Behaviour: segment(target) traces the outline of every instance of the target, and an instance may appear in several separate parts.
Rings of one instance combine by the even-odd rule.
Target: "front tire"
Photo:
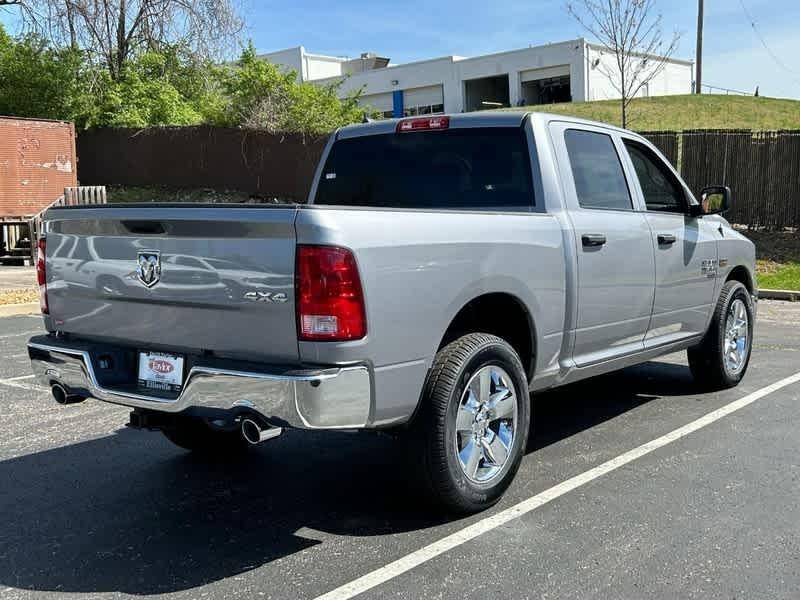
[[[706,388],[714,390],[728,389],[737,385],[746,373],[752,349],[753,331],[753,306],[751,297],[746,287],[738,281],[728,281],[724,285],[714,311],[709,329],[700,344],[687,352],[690,369],[696,381]]]
[[[161,429],[163,435],[174,444],[182,448],[199,454],[214,455],[225,455],[238,454],[246,451],[249,445],[238,429],[231,430],[215,429],[202,419],[194,417],[181,417],[176,419],[174,423]]]
[[[509,344],[496,336],[480,333],[472,333],[456,339],[437,353],[425,385],[420,413],[415,421],[413,439],[422,451],[422,479],[430,498],[448,510],[461,513],[477,512],[491,506],[500,499],[517,472],[526,448],[530,423],[530,405],[526,375],[519,357]]]

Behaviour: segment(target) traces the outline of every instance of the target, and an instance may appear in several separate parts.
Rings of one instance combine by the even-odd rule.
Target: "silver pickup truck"
[[[732,202],[727,187],[706,188],[698,201],[663,156],[643,137],[611,126],[545,114],[491,112],[382,121],[343,128],[333,134],[320,162],[307,204],[262,206],[141,204],[59,208],[48,211],[37,267],[47,334],[32,338],[28,346],[34,372],[60,404],[93,398],[133,408],[131,426],[159,430],[175,444],[194,451],[232,453],[280,434],[283,429],[390,429],[418,455],[419,479],[431,497],[452,511],[475,512],[496,502],[510,483],[525,452],[537,392],[686,349],[694,378],[708,389],[734,386],[743,378],[751,354],[756,295],[754,246],[720,216]]]

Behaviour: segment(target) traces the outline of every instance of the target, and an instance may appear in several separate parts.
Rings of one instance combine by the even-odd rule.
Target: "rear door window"
[[[582,208],[601,209],[632,210],[632,201],[620,160],[611,137],[605,134],[581,130],[567,130],[564,135],[579,204]]]
[[[394,208],[498,210],[507,209],[528,209],[534,205],[534,198],[528,149],[524,130],[520,127],[509,127],[456,129],[371,135],[335,141],[323,169],[314,203],[324,205]]]

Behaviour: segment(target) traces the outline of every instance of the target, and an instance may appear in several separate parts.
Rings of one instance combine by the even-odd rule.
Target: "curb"
[[[782,300],[794,302],[796,301],[800,301],[800,291],[786,290],[781,290],[759,289],[758,292],[758,298],[761,299]]]
[[[38,314],[40,313],[40,307],[38,302],[26,303],[16,304],[0,305],[0,317],[4,317],[21,315]]]

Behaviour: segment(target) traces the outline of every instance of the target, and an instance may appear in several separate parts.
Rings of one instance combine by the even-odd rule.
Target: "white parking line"
[[[0,379],[0,385],[32,391],[47,391],[45,387],[33,384],[23,383],[24,380],[32,379],[36,376],[32,374],[30,375],[26,375]]]
[[[0,380],[1,381],[17,381],[27,379],[31,379],[35,377],[35,375],[33,374],[29,374],[27,375],[17,376],[4,379],[5,380]]]
[[[800,381],[800,371],[711,412],[688,424],[640,446],[529,498],[509,508],[481,520],[359,578],[318,597],[317,600],[345,600],[372,589],[477,537],[526,514],[565,494],[661,448],[725,417],[784,387]]]
[[[16,337],[37,334],[42,332],[39,330],[35,330],[31,331],[27,331],[9,334],[0,335],[0,339],[6,339]]]

